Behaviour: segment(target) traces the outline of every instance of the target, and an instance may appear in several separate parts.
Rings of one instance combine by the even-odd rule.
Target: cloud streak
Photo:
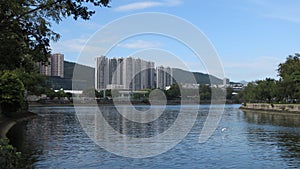
[[[227,61],[223,62],[224,67],[226,75],[229,77],[235,77],[234,81],[235,80],[244,80],[248,81],[255,80],[263,79],[266,77],[277,78],[277,74],[276,70],[279,64],[282,60],[276,57],[262,56],[258,57],[257,57],[250,60],[241,60]]]
[[[160,7],[164,6],[168,7],[173,6],[177,6],[181,4],[183,2],[180,0],[165,0],[163,1],[145,1],[132,3],[125,5],[120,6],[116,8],[115,7],[115,11],[120,12],[132,11],[155,7]]]
[[[162,46],[163,45],[159,42],[155,41],[149,41],[139,40],[135,40],[137,41],[133,41],[128,43],[117,45],[120,47],[126,48],[129,49],[138,49],[153,48],[157,48]]]
[[[262,16],[273,19],[283,20],[285,21],[297,23],[300,23],[300,13],[299,9],[300,3],[299,1],[294,1],[294,3],[288,3],[284,1],[263,0],[254,0],[253,3],[260,8],[264,9],[263,10]]]

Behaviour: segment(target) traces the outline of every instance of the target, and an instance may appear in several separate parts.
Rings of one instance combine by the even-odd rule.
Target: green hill
[[[72,62],[64,61],[64,78],[71,79],[73,79],[73,88],[75,87],[74,91],[75,90],[78,89],[94,88],[95,82],[95,69],[91,67],[79,64],[76,64]],[[76,77],[73,77],[74,69],[76,65]]]
[[[73,90],[77,90],[76,89],[80,90],[88,88],[94,88],[95,80],[95,69],[92,67],[87,66],[79,64],[75,64],[74,62],[64,61],[64,78],[56,77],[52,77],[48,78],[52,80],[49,81],[49,83],[52,88],[57,89],[64,88],[65,90],[69,90],[73,88]],[[173,68],[173,76],[176,81],[180,83],[188,83],[207,84],[222,84],[223,80],[211,75],[198,72],[191,72],[184,70],[176,68]],[[77,77],[73,77],[74,69],[76,65],[76,71]]]
[[[176,68],[173,68],[173,75],[174,79],[178,79],[175,81],[185,83],[193,83],[196,81],[197,84],[222,84],[223,82],[224,81],[216,77],[211,75],[198,72],[191,72]]]

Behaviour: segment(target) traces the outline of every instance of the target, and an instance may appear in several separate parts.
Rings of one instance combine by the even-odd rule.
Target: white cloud
[[[51,45],[52,51],[53,53],[57,52],[66,54],[70,54],[66,57],[72,60],[80,56],[81,57],[90,57],[94,56],[98,54],[99,55],[103,54],[106,50],[104,49],[100,46],[96,44],[95,45],[92,43],[87,43],[89,39],[90,38],[73,38],[75,39],[63,40],[62,40],[58,42],[53,42]],[[87,55],[88,56],[83,56],[83,55]]]
[[[120,7],[115,8],[115,11],[122,12],[128,11],[139,10],[149,8],[163,6],[168,6],[166,7],[172,6],[176,6],[181,4],[183,2],[180,0],[166,0],[162,1],[147,1],[131,3],[126,5],[118,6]]]
[[[55,42],[50,46],[52,46],[52,50],[56,52],[62,52],[60,51],[69,52],[80,52],[84,46],[88,39],[84,38],[76,38],[74,39],[67,40],[63,41],[60,41],[55,43]]]
[[[250,1],[252,2],[259,7],[262,8],[262,16],[269,18],[282,20],[296,23],[300,23],[300,13],[299,9],[300,3],[299,1],[292,1],[289,3],[285,2],[287,1],[282,1],[264,0],[253,0],[255,1]]]
[[[117,45],[120,47],[131,49],[138,49],[153,48],[157,48],[162,46],[163,45],[159,42],[155,41],[147,41],[141,40],[137,40],[135,41],[134,41],[123,44]]]
[[[147,1],[149,2],[139,2],[133,3],[126,5],[120,6],[115,9],[115,11],[121,11],[119,12],[126,11],[136,10],[148,8],[152,7],[161,6],[161,3],[159,2],[153,2]]]
[[[260,56],[262,57],[257,57],[253,59],[249,60],[238,60],[230,61],[226,60],[223,64],[224,65],[225,73],[227,77],[232,78],[237,81],[244,80],[250,81],[253,80],[263,79],[267,77],[276,78],[277,78],[277,74],[276,70],[278,66],[282,61],[282,59],[280,58],[274,57]]]
[[[78,24],[82,27],[86,28],[90,30],[96,30],[100,29],[103,25],[99,24],[95,22],[87,21],[79,21]]]
[[[281,59],[275,57],[261,56],[262,57],[258,57],[250,61],[244,61],[246,60],[240,61],[233,62],[235,61],[225,62],[224,65],[225,67],[236,68],[257,68],[261,69],[262,68],[264,69],[269,67],[270,66],[274,66],[274,65],[278,66],[279,62],[280,64]]]

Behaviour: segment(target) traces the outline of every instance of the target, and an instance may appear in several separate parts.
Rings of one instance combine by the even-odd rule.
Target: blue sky
[[[88,21],[79,20],[75,21],[71,18],[67,18],[57,25],[53,23],[52,28],[63,36],[58,42],[52,43],[52,48],[53,52],[59,52],[65,54],[65,60],[76,62],[82,50],[90,38],[99,30],[111,22],[121,17],[143,12],[160,12],[177,16],[191,23],[204,33],[213,45],[217,52],[224,69],[225,75],[232,81],[238,81],[245,80],[249,81],[263,79],[267,77],[278,78],[276,70],[279,63],[283,63],[288,55],[300,52],[300,1],[294,0],[211,0],[155,0],[151,1],[135,0],[112,0],[111,4],[111,8],[95,8],[96,14]],[[156,57],[162,57],[156,52],[160,50],[162,55],[169,53],[177,56],[186,61],[191,63],[190,70],[205,72],[205,67],[200,62],[194,65],[195,61],[187,58],[194,54],[180,43],[166,37],[154,35],[142,35],[128,38],[124,40],[115,46],[107,55],[110,57],[125,57],[129,55],[139,54],[148,53],[142,51],[154,49]],[[163,61],[155,65],[168,63]],[[99,55],[103,55],[100,50]],[[169,66],[173,66],[171,62]]]

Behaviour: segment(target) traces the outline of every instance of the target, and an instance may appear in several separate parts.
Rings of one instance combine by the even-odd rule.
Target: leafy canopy
[[[88,9],[88,6],[100,6],[109,7],[110,0],[6,0],[1,0],[0,5],[0,71],[7,70],[12,70],[18,68],[24,68],[28,71],[31,71],[36,62],[46,63],[50,54],[50,41],[53,40],[55,41],[59,39],[60,35],[51,30],[51,23],[59,23],[64,18],[71,16],[76,20],[80,18],[87,20],[96,12]]]
[[[0,97],[0,105],[3,111],[6,112],[11,112],[16,111],[24,106],[24,93],[25,89],[23,84],[21,80],[18,77],[15,72],[7,71],[4,72],[4,73],[0,75],[0,92],[1,90]]]
[[[287,102],[300,102],[300,54],[296,53],[295,55],[291,55],[287,57],[285,62],[278,65],[278,69],[277,69],[280,79],[277,81],[273,79],[267,78],[263,80],[256,81],[256,84],[249,83],[245,88],[240,94],[243,98],[244,101],[249,102]]]

